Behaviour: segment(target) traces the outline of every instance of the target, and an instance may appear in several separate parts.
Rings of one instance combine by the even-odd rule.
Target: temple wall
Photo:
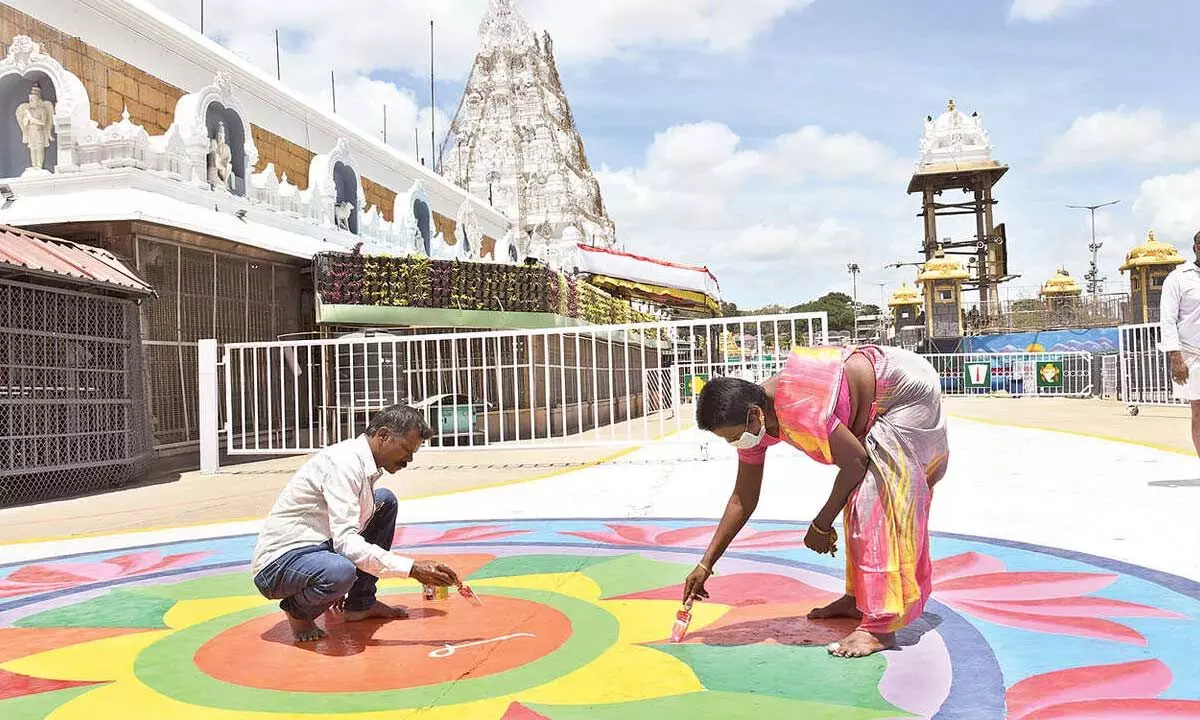
[[[132,122],[143,125],[150,134],[161,134],[171,125],[176,101],[187,92],[210,85],[217,71],[229,72],[236,92],[245,110],[260,157],[256,171],[273,162],[278,173],[287,172],[288,180],[302,189],[308,187],[309,162],[316,153],[328,152],[340,137],[347,138],[363,183],[366,205],[375,205],[385,219],[392,220],[392,200],[397,192],[407,192],[416,180],[424,181],[439,228],[448,225],[466,198],[458,188],[336,117],[314,110],[305,100],[214,43],[200,39],[173,19],[162,17],[156,9],[119,0],[16,0],[0,6],[0,41],[6,49],[15,35],[28,35],[81,80],[88,91],[93,117],[102,127],[119,120],[123,109],[128,106]],[[491,238],[503,237],[509,225],[507,218],[477,198],[472,200],[482,230]]]

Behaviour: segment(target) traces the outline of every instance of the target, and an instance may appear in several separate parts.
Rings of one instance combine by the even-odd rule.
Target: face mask
[[[735,448],[741,450],[749,450],[759,446],[766,433],[765,416],[760,424],[760,428],[757,434],[753,434],[748,431],[744,431],[739,439],[730,444]]]

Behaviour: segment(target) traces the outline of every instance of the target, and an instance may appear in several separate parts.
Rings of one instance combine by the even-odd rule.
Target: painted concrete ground
[[[842,563],[803,549],[804,520],[822,503],[833,476],[795,454],[772,454],[757,521],[736,542],[709,585],[713,600],[698,607],[689,635],[681,645],[667,642],[683,580],[711,535],[714,520],[721,510],[733,479],[731,454],[716,446],[711,462],[672,462],[678,448],[654,444],[612,464],[523,484],[401,503],[397,547],[455,564],[485,600],[479,609],[458,598],[426,604],[409,581],[382,582],[384,597],[412,608],[410,620],[343,626],[327,615],[328,639],[313,646],[293,646],[278,608],[255,593],[247,568],[258,524],[251,522],[0,547],[0,718],[118,718],[417,717],[475,720],[609,718],[1199,718],[1200,664],[1193,651],[1200,634],[1199,486],[1196,458],[1085,438],[955,422],[950,472],[933,500],[935,591],[924,617],[901,634],[901,649],[860,661],[834,659],[822,647],[850,629],[845,624],[807,622],[805,613],[841,593]]]
[[[412,608],[410,620],[345,626],[327,614],[328,639],[308,647],[294,646],[277,606],[256,595],[246,569],[255,536],[214,538],[55,559],[0,569],[0,718],[245,718],[278,715],[510,719],[762,717],[890,718],[894,717],[1011,718],[1200,717],[1200,673],[1195,673],[1194,641],[1200,634],[1200,583],[1094,557],[1008,542],[942,535],[934,538],[935,592],[923,618],[900,635],[901,649],[858,662],[831,658],[822,647],[848,631],[846,623],[806,621],[804,613],[840,594],[841,565],[802,548],[803,526],[792,523],[757,523],[736,542],[709,586],[713,601],[697,607],[690,633],[680,645],[667,642],[682,582],[712,532],[712,522],[680,520],[558,520],[405,526],[397,532],[397,544],[458,566],[485,601],[479,609],[459,598],[425,603],[411,581],[384,581],[384,597]]]

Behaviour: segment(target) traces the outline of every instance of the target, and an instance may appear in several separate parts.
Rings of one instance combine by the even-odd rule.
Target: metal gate
[[[1167,355],[1157,349],[1161,338],[1161,325],[1156,323],[1119,326],[1120,399],[1132,407],[1143,405],[1165,405],[1186,404],[1174,397],[1172,380]]]
[[[210,406],[202,416],[202,466],[216,470],[218,429],[225,437],[225,451],[232,455],[300,454],[361,434],[374,412],[398,402],[422,409],[435,433],[429,447],[505,448],[636,444],[664,438],[693,424],[695,394],[710,377],[732,375],[758,382],[781,369],[792,346],[828,343],[828,316],[822,312],[620,325],[406,336],[361,332],[334,339],[226,344],[219,354],[214,340],[202,343],[201,402]]]

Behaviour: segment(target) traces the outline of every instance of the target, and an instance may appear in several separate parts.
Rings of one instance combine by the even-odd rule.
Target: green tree
[[[854,316],[850,297],[844,293],[838,292],[831,292],[818,299],[788,308],[788,312],[827,312],[829,321],[829,330],[834,331],[848,331],[852,329]]]

